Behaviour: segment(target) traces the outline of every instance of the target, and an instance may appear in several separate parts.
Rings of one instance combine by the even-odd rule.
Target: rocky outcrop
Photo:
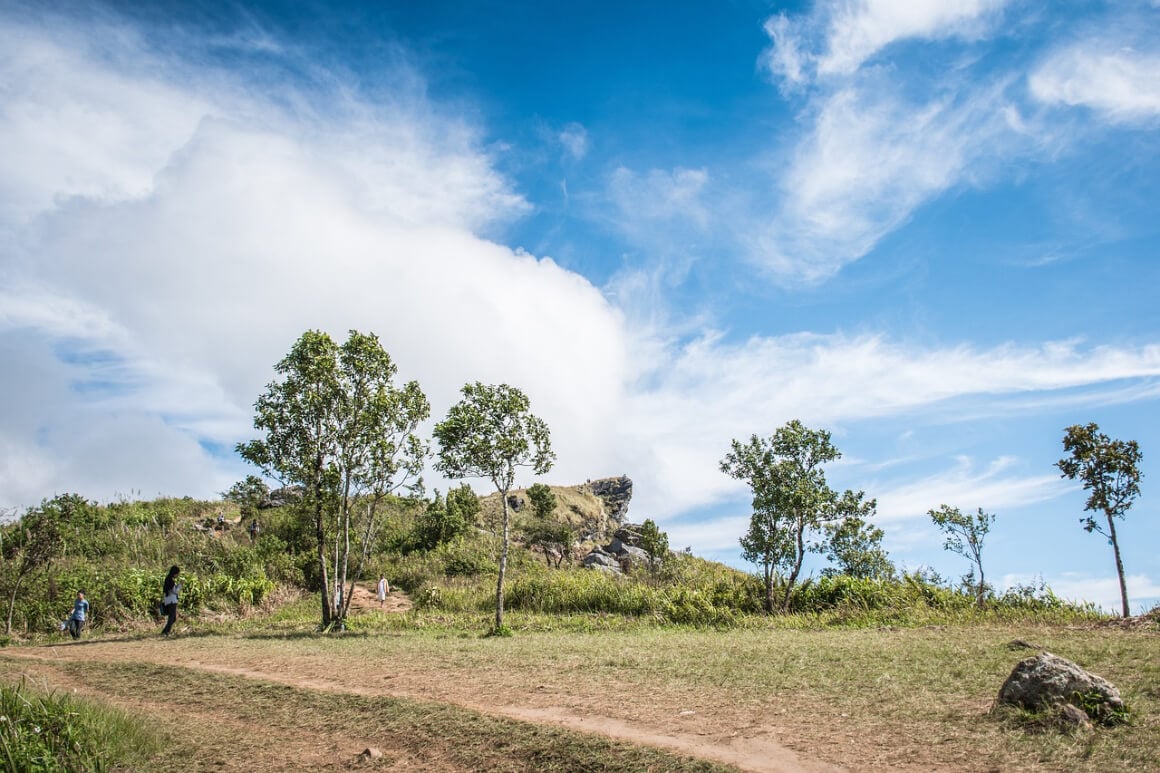
[[[581,560],[581,565],[585,568],[593,569],[603,571],[614,574],[621,574],[622,571],[619,559],[614,555],[600,548],[595,548]]]
[[[632,496],[632,481],[627,475],[617,477],[607,478],[590,481],[587,485],[591,492],[602,500],[607,517],[614,524],[618,526],[624,523]]]
[[[1080,709],[1097,721],[1107,722],[1123,711],[1124,705],[1118,689],[1104,679],[1088,672],[1069,660],[1046,652],[1019,662],[1000,689],[998,703],[1020,707],[1032,711],[1060,711],[1069,704]]]
[[[602,547],[596,547],[580,561],[582,566],[619,574],[636,567],[649,565],[649,555],[639,546],[641,538],[638,525],[626,524],[616,529],[610,543]]]
[[[305,487],[297,484],[273,490],[269,492],[264,500],[258,504],[258,509],[268,509],[280,507],[300,501],[305,495]]]

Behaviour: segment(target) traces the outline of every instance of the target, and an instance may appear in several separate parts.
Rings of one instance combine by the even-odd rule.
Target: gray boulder
[[[1088,672],[1069,660],[1044,652],[1018,663],[1000,689],[997,703],[1012,705],[1033,711],[1056,710],[1067,704],[1079,707],[1090,713],[1094,710],[1097,716],[1104,717],[1123,709],[1123,701],[1117,688],[1104,679]]]
[[[296,484],[273,490],[269,492],[264,500],[258,504],[258,509],[266,509],[282,507],[300,501],[305,495],[305,487],[301,485]]]
[[[620,563],[616,556],[607,553],[599,549],[595,549],[582,559],[581,564],[586,568],[590,568],[612,570],[616,573],[620,573],[621,568]]]
[[[625,546],[623,550],[618,555],[622,565],[626,563],[633,567],[644,566],[650,565],[650,561],[647,552],[638,547],[630,546]]]

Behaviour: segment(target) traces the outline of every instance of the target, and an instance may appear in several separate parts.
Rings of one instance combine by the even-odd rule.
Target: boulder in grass
[[[1123,712],[1124,705],[1118,689],[1106,680],[1088,672],[1069,660],[1046,652],[1019,662],[1000,689],[998,703],[1020,707],[1032,711],[1058,711],[1068,704],[1081,709],[1097,720],[1105,722]]]

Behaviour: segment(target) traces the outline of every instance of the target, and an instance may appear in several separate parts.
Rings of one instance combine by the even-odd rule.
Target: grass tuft
[[[113,769],[146,757],[159,747],[159,740],[141,724],[122,712],[69,696],[55,693],[44,694],[32,689],[23,680],[17,686],[0,686],[0,767],[12,771],[100,771]]]

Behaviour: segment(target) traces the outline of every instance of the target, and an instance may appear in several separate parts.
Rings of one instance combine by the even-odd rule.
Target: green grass
[[[55,693],[45,693],[31,688],[24,680],[16,686],[0,685],[0,769],[33,773],[39,771],[101,771],[117,769],[143,760],[160,746],[157,737],[140,722],[121,712],[93,702]]]
[[[340,635],[321,635],[304,607],[297,622],[288,613],[277,622],[254,622],[181,636],[173,641],[129,638],[91,647],[63,647],[55,652],[88,662],[51,667],[105,696],[143,702],[145,711],[179,712],[188,736],[150,763],[159,769],[191,753],[207,767],[232,764],[224,749],[245,749],[248,730],[268,712],[274,717],[266,742],[287,744],[304,731],[335,735],[346,722],[360,744],[381,744],[434,767],[430,753],[455,769],[503,768],[502,757],[514,760],[512,769],[581,769],[600,737],[556,735],[557,730],[483,716],[451,704],[484,703],[569,707],[585,715],[724,738],[770,733],[802,757],[856,769],[1021,770],[1148,770],[1160,768],[1160,637],[1156,629],[1127,630],[1113,626],[999,622],[902,628],[785,627],[787,619],[772,617],[764,628],[718,630],[658,625],[630,617],[510,614],[511,637],[485,637],[494,620],[485,614],[436,616],[429,613],[360,616],[354,629]],[[991,708],[1003,680],[1028,652],[1007,647],[1014,638],[1035,642],[1118,685],[1131,713],[1128,723],[1069,735]],[[600,745],[600,759],[611,753],[627,769],[681,769],[677,763]],[[196,670],[214,664],[255,674],[254,680]],[[442,704],[387,696],[416,687]],[[263,683],[262,673],[275,680],[301,679],[309,689]],[[194,661],[191,670],[170,665]],[[350,757],[362,748],[337,750]]]

